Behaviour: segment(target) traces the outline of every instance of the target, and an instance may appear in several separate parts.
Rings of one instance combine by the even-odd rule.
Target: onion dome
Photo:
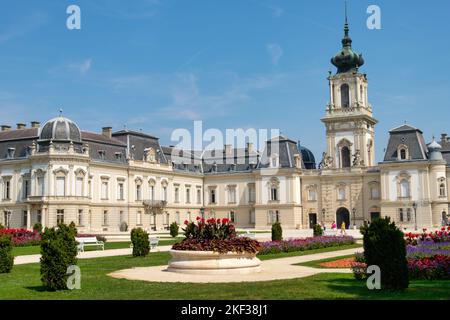
[[[433,136],[433,141],[429,144],[427,146],[429,153],[429,160],[443,160],[443,157],[441,152],[442,148],[442,146],[435,141],[434,137]]]
[[[71,120],[60,115],[59,117],[50,120],[45,123],[40,132],[39,139],[41,140],[70,141],[77,142],[81,142],[81,132],[77,124]]]
[[[361,54],[354,52],[351,46],[353,40],[349,36],[349,30],[347,18],[346,14],[345,21],[345,25],[344,29],[345,35],[343,39],[342,38],[342,43],[343,47],[341,51],[336,54],[331,60],[331,63],[338,69],[336,74],[343,73],[353,71],[357,71],[359,67],[364,64],[364,60]]]

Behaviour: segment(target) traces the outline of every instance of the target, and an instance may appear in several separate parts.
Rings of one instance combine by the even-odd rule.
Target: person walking
[[[331,226],[332,230],[336,230],[337,229],[337,225],[336,224],[334,220]]]
[[[346,226],[345,222],[342,222],[341,227],[341,235],[345,235],[344,234],[346,235]]]

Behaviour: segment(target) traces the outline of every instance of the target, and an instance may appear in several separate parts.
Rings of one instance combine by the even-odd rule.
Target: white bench
[[[96,237],[76,237],[75,239],[78,244],[77,247],[79,252],[84,252],[84,248],[90,246],[92,246],[101,247],[103,251],[104,249],[104,242],[102,241],[98,241]]]
[[[256,238],[256,234],[254,233],[250,233],[248,230],[246,233],[240,234],[240,237],[245,237],[249,238],[254,239]]]
[[[156,248],[158,246],[159,242],[159,238],[155,237],[149,237],[149,241],[150,247],[151,250]],[[133,243],[130,243],[130,248],[133,248]]]

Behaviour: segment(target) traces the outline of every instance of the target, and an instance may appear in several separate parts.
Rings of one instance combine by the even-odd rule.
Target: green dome
[[[363,65],[364,61],[362,55],[355,52],[351,49],[352,40],[349,36],[349,31],[348,24],[346,19],[344,31],[345,31],[345,35],[342,41],[343,48],[331,59],[331,63],[338,69],[336,73],[345,73],[351,71],[357,71],[359,67]]]

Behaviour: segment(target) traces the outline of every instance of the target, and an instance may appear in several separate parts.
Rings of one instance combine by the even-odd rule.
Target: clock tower
[[[320,120],[326,125],[327,149],[321,164],[322,169],[339,169],[355,167],[365,167],[375,165],[374,144],[374,128],[377,122],[372,115],[372,107],[368,100],[368,83],[366,74],[359,73],[359,68],[365,63],[361,54],[357,54],[351,47],[352,40],[349,36],[347,16],[345,18],[344,37],[342,41],[342,49],[330,61],[337,69],[335,74],[330,73],[328,78],[330,101],[326,107],[326,115]]]

